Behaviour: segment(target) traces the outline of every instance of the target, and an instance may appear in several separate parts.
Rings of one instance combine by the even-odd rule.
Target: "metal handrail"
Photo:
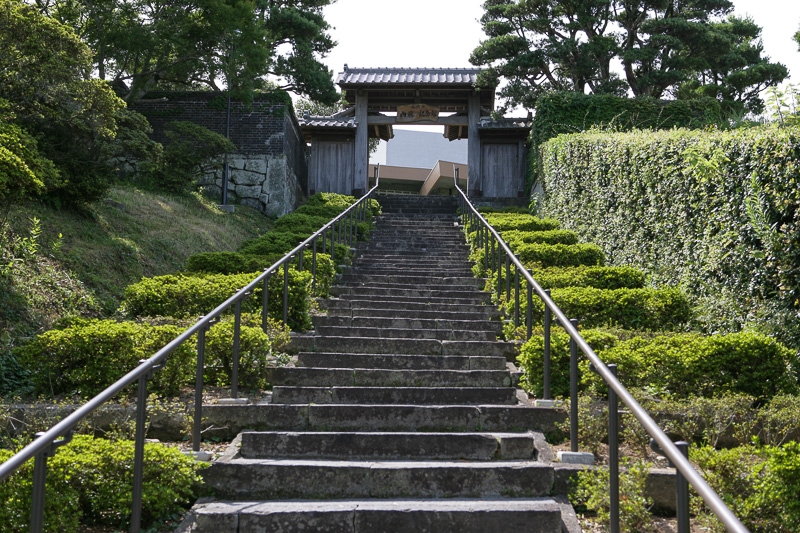
[[[633,397],[579,333],[576,320],[570,320],[551,298],[549,289],[544,291],[497,232],[476,209],[462,190],[456,186],[460,196],[459,200],[462,217],[468,217],[471,223],[476,225],[476,236],[479,246],[488,252],[490,240],[493,254],[495,243],[506,255],[506,286],[510,287],[510,266],[515,267],[517,323],[519,325],[518,315],[519,305],[519,275],[521,274],[543,302],[545,306],[545,325],[548,325],[548,311],[554,315],[554,320],[564,329],[571,339],[571,415],[571,437],[572,451],[577,451],[577,359],[574,348],[579,348],[586,356],[596,371],[642,425],[677,470],[692,486],[728,530],[733,532],[744,533],[749,531],[726,505],[719,496],[691,464],[688,459]],[[528,339],[531,335],[531,302],[529,289],[528,294],[527,321]],[[490,260],[489,253],[485,253],[484,260],[488,271]],[[498,290],[502,291],[499,282],[498,275]],[[549,376],[545,375],[545,380],[549,382]]]
[[[195,452],[199,451],[199,446],[203,379],[202,375],[205,332],[216,323],[223,312],[234,305],[236,316],[233,342],[232,397],[237,398],[238,337],[242,302],[262,283],[264,291],[262,313],[262,326],[266,332],[267,323],[268,283],[270,277],[284,266],[283,322],[287,322],[288,308],[288,266],[298,254],[298,268],[302,269],[302,255],[306,248],[312,247],[314,261],[312,275],[315,282],[317,240],[322,237],[325,249],[326,232],[330,231],[331,258],[335,258],[335,246],[337,242],[353,243],[357,236],[357,223],[366,220],[367,209],[379,183],[379,170],[375,169],[375,186],[357,201],[293,249],[240,290],[191,326],[148,359],[140,361],[139,365],[45,432],[37,434],[36,439],[0,465],[0,482],[6,479],[30,459],[34,458],[34,480],[30,532],[42,532],[47,458],[52,456],[56,448],[70,441],[74,429],[80,422],[128,386],[138,381],[134,468],[133,497],[130,532],[137,533],[140,529],[143,462],[144,455],[146,392],[147,382],[157,370],[163,367],[168,356],[193,335],[198,333],[198,367],[193,434],[193,448]],[[342,236],[343,224],[347,225]]]

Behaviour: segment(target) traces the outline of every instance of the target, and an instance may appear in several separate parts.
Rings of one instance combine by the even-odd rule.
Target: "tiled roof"
[[[369,84],[384,85],[419,84],[444,85],[474,85],[477,81],[477,77],[481,70],[477,68],[349,68],[346,64],[344,70],[340,73],[337,82],[340,86]]]
[[[531,122],[523,118],[504,118],[497,120],[493,120],[486,118],[482,118],[478,125],[479,129],[530,129],[532,125]]]
[[[355,117],[337,117],[315,116],[305,115],[297,120],[302,127],[314,127],[337,128],[346,128],[355,129],[356,127]]]

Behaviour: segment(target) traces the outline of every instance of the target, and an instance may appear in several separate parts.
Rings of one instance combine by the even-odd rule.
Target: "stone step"
[[[441,267],[437,268],[431,267],[421,267],[405,265],[402,266],[393,264],[379,265],[364,263],[347,269],[342,277],[342,281],[349,281],[350,276],[355,280],[366,277],[381,276],[394,276],[399,275],[431,278],[446,275],[450,277],[467,278],[474,275],[470,266],[466,265],[459,267]]]
[[[476,290],[432,290],[411,288],[403,289],[389,289],[365,287],[349,287],[333,286],[330,293],[341,298],[346,297],[353,300],[367,297],[388,300],[414,302],[412,301],[446,303],[450,301],[457,304],[466,303],[490,303],[492,294]]]
[[[217,461],[201,472],[206,486],[217,498],[246,500],[312,498],[379,498],[522,497],[541,497],[550,494],[554,479],[553,467],[536,461],[461,462],[453,461],[355,461],[277,459],[236,459],[227,462]]]
[[[416,311],[426,311],[436,313],[458,312],[469,313],[480,313],[486,316],[499,316],[497,308],[486,304],[457,302],[450,300],[443,302],[433,302],[429,299],[412,301],[404,301],[369,298],[371,299],[354,298],[348,299],[334,298],[321,301],[322,307],[330,312],[332,310],[358,310],[368,314],[373,309],[379,310]]]
[[[457,320],[410,318],[411,317],[385,318],[368,316],[353,317],[341,316],[315,316],[312,321],[317,329],[318,334],[323,334],[319,328],[328,327],[338,327],[359,329],[364,328],[380,328],[410,330],[432,330],[454,332],[458,331],[489,332],[496,336],[502,328],[502,324],[498,321],[486,320]],[[486,340],[495,340],[494,336]],[[412,334],[410,338],[418,338]]]
[[[421,355],[397,355],[334,353],[304,352],[297,355],[296,367],[352,368],[401,369],[424,370],[504,370],[507,362],[504,357]]]
[[[285,367],[277,367],[273,373],[273,385],[278,386],[346,386],[411,387],[415,386],[426,387],[511,387],[511,376],[507,370],[402,370],[380,369],[337,368]]]
[[[337,309],[333,311],[341,311],[341,313],[335,313],[329,312],[329,316],[365,317],[386,318],[396,317],[401,318],[410,318],[448,320],[491,320],[499,323],[500,314],[499,310],[495,310],[487,306],[476,306],[477,309],[471,312],[437,311],[405,310],[383,309],[364,309],[360,308],[350,309]]]
[[[565,421],[566,416],[562,411],[549,408],[540,408],[521,405],[422,405],[374,404],[281,404],[229,405],[212,404],[203,406],[204,425],[214,428],[212,435],[228,441],[244,430],[282,431],[378,431],[517,432],[536,430],[548,433],[556,430],[555,424]]]
[[[368,274],[360,271],[358,274],[347,274],[342,276],[336,286],[343,287],[359,287],[401,289],[412,286],[418,289],[433,290],[479,290],[486,284],[485,280],[471,276],[454,276],[441,272],[436,276],[417,276],[401,272],[394,274]]]
[[[537,461],[533,433],[448,433],[430,432],[426,433],[370,432],[242,432],[240,455],[246,459],[285,459],[289,458],[382,460],[403,459],[426,460],[470,460],[475,461],[514,460]]]
[[[377,354],[434,355],[491,356],[499,356],[506,357],[507,361],[514,362],[519,351],[520,344],[511,342],[497,341],[453,341],[433,339],[384,338],[368,337],[337,337],[308,335],[293,335],[290,342],[290,353],[315,351],[326,352]]]
[[[412,405],[450,405],[454,404],[471,405],[516,405],[518,401],[515,388],[507,387],[307,387],[273,386],[272,404],[389,404]]]
[[[497,339],[497,330],[468,330],[446,329],[418,329],[367,327],[343,327],[324,325],[315,326],[315,331],[318,336],[373,338],[398,339],[431,339],[461,341],[493,341]]]
[[[216,501],[197,505],[193,508],[194,520],[191,532],[200,533],[280,532],[285,533],[385,533],[408,532],[437,533],[488,533],[492,532],[561,533],[562,527],[558,502],[549,498],[528,499],[478,499],[408,500],[353,500],[242,502]]]

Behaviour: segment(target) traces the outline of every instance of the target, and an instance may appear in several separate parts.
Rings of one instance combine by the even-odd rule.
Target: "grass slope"
[[[0,215],[5,221],[0,234],[0,259],[0,347],[3,351],[18,344],[23,339],[49,329],[56,319],[71,316],[107,317],[116,313],[125,287],[145,277],[169,274],[181,269],[190,254],[212,251],[234,251],[242,241],[256,237],[272,228],[272,221],[253,209],[237,206],[236,214],[224,214],[208,199],[198,194],[173,196],[149,192],[126,186],[112,187],[106,199],[79,212],[55,209],[36,203],[13,206]],[[37,236],[31,234],[33,216],[40,220],[41,233]]]

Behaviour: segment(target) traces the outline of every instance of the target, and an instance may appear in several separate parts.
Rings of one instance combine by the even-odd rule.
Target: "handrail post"
[[[268,285],[271,277],[270,274],[263,279],[262,294],[262,330],[264,333],[268,333],[268,313],[269,293],[269,289]]]
[[[490,247],[489,246],[490,236],[488,228],[483,227],[485,234],[483,238],[484,260],[484,265],[487,272],[488,272],[490,263],[489,252]]]
[[[297,268],[298,272],[303,272],[304,268],[304,257],[305,247],[303,247],[298,255],[299,255],[298,260],[298,264]]]
[[[570,440],[571,452],[578,452],[578,363],[577,344],[574,338],[570,337]],[[578,323],[577,319],[569,319],[574,328],[577,328]]]
[[[690,533],[689,507],[689,488],[687,480],[680,471],[676,469],[676,504],[678,527],[678,533]],[[675,444],[679,451],[687,458],[690,444],[684,441],[678,441]]]
[[[543,298],[544,308],[544,321],[543,326],[544,330],[543,335],[544,351],[543,374],[543,399],[547,400],[551,400],[551,339],[552,317],[552,311]],[[551,290],[550,289],[543,290],[549,299]]]
[[[57,448],[67,444],[73,439],[73,430],[69,430],[64,437],[50,443],[48,447],[36,454],[34,458],[34,468],[29,532],[34,533],[39,533],[43,532],[46,491],[47,463],[48,459],[54,457]],[[44,436],[46,432],[37,432],[36,439]]]
[[[208,328],[204,327],[198,331],[197,350],[197,360],[194,409],[193,420],[192,443],[192,448],[194,452],[200,452],[202,415],[202,395],[204,384],[204,364],[205,342],[205,334]]]
[[[511,288],[510,269],[510,257],[507,252],[505,256],[506,260],[505,262],[506,270],[505,276],[506,286],[506,303],[510,303],[511,298],[510,297]]]
[[[288,282],[289,263],[288,259],[284,264],[283,294],[283,321],[285,325],[288,325],[288,291],[289,280]]]
[[[514,269],[515,273],[515,309],[514,320],[515,328],[518,328],[520,324],[520,281],[519,270],[515,265]]]
[[[491,269],[493,273],[496,272],[497,268],[496,247],[496,239],[492,237],[491,242]]]
[[[527,330],[526,341],[531,339],[532,335],[532,309],[533,293],[534,289],[531,283],[529,281],[527,284],[527,301],[526,322]]]
[[[232,343],[232,356],[231,379],[231,398],[236,399],[238,398],[238,378],[240,347],[241,315],[241,307],[242,299],[236,301],[235,308],[234,327]]]
[[[312,291],[315,296],[316,294],[316,277],[317,255],[317,239],[315,238],[312,243]]]
[[[134,460],[132,494],[132,507],[130,529],[130,533],[139,533],[141,525],[142,499],[143,487],[144,452],[146,424],[147,383],[152,377],[154,371],[165,363],[161,365],[152,367],[145,373],[140,376],[138,380],[137,402],[134,451]],[[139,362],[144,363],[145,359]]]
[[[611,533],[620,533],[619,498],[619,433],[618,416],[618,398],[616,392],[609,386],[608,399],[608,428],[609,450],[609,489],[610,505],[609,516],[610,522],[609,527]],[[608,368],[616,378],[618,374],[618,365],[609,363]]]

